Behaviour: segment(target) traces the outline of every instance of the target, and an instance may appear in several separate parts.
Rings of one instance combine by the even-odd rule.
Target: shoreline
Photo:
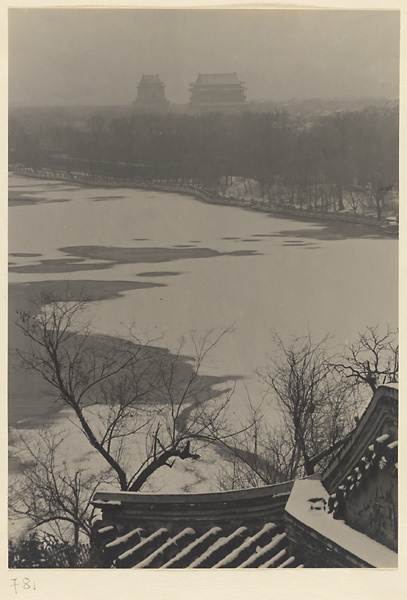
[[[48,293],[57,299],[73,302],[86,298],[87,303],[115,299],[125,292],[140,289],[137,283],[122,281],[84,280],[74,280],[67,282],[63,280],[53,280],[22,283],[9,283],[9,303],[8,326],[9,335],[8,362],[9,367],[8,412],[8,428],[35,428],[57,418],[59,413],[66,406],[51,399],[52,388],[47,386],[40,376],[32,372],[25,372],[21,366],[16,351],[27,352],[30,344],[16,324],[17,311],[26,311],[33,315],[40,306],[42,293]],[[236,379],[238,375],[221,376],[201,373],[199,377],[203,389],[210,391],[211,399],[221,394],[213,387],[220,384],[227,386],[229,381]],[[135,344],[134,340],[123,337],[94,332],[90,338],[122,345]],[[191,375],[191,357],[183,354],[179,357],[179,376],[186,381]],[[141,343],[147,352],[154,352],[172,359],[175,355],[168,347]]]
[[[45,292],[68,301],[80,300],[85,292],[88,301],[100,301],[117,298],[126,291],[138,288],[125,281],[113,282],[86,280],[76,280],[68,282],[60,280],[9,284],[9,335],[8,414],[8,465],[9,475],[18,476],[23,463],[19,456],[19,435],[23,432],[35,431],[46,427],[65,426],[67,406],[56,399],[53,389],[45,383],[37,373],[23,371],[16,351],[29,352],[29,344],[16,323],[16,310],[28,311],[34,314],[39,306],[41,294]],[[124,337],[94,332],[90,336],[90,340],[103,344],[116,345],[121,348],[128,345],[137,346],[145,353],[151,353],[160,357],[157,366],[163,361],[176,361],[177,385],[185,386],[192,377],[193,367],[190,360],[194,358],[186,354],[175,354],[167,347],[143,342],[139,345],[133,340]],[[231,390],[230,382],[239,379],[238,375],[219,375],[208,373],[199,373],[197,380],[197,398],[203,403],[220,397]],[[179,416],[180,421],[179,426],[188,418],[191,408],[188,404],[182,410]],[[100,284],[104,285],[104,293],[100,294]],[[221,453],[222,449],[215,445],[214,450]]]
[[[217,195],[212,195],[209,191],[182,184],[163,184],[145,180],[137,182],[109,178],[105,180],[92,177],[85,173],[78,173],[69,175],[65,172],[48,169],[37,170],[25,168],[15,169],[10,173],[19,176],[47,180],[63,181],[78,185],[93,186],[107,189],[112,188],[129,188],[159,191],[191,196],[206,203],[216,205],[241,208],[252,211],[265,213],[276,217],[293,219],[298,221],[331,222],[368,226],[382,231],[385,224],[385,219],[379,221],[373,216],[357,215],[349,213],[328,213],[305,211],[276,206],[272,207],[260,202],[248,202],[242,199],[232,199]]]

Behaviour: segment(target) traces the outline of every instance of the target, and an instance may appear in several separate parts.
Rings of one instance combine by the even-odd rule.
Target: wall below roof
[[[344,520],[354,528],[364,533],[395,551],[398,549],[398,483],[397,470],[383,457],[378,456],[373,462],[367,475],[360,473],[354,485],[360,484],[352,493],[348,493],[348,498],[342,504],[340,515]]]
[[[357,531],[342,521],[335,520],[332,514],[327,511],[328,494],[319,480],[315,477],[295,482],[286,507],[285,528],[290,544],[290,551],[302,561],[306,567],[335,568],[397,568],[398,555],[385,546]]]
[[[287,514],[286,519],[286,532],[289,539],[289,543],[290,553],[296,556],[303,563],[306,568],[371,568],[372,566],[367,563],[338,545],[328,538],[314,531],[302,522],[295,519],[291,516]]]

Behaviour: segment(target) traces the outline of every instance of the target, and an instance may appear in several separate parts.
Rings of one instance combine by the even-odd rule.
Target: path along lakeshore
[[[248,201],[240,198],[222,196],[215,190],[208,190],[202,186],[176,182],[170,183],[162,183],[152,180],[141,180],[137,181],[116,179],[111,177],[99,178],[87,173],[77,173],[73,174],[62,171],[46,169],[21,168],[14,169],[15,175],[44,179],[50,179],[86,185],[116,188],[120,187],[151,190],[191,195],[205,202],[224,206],[239,207],[283,217],[293,218],[297,220],[331,222],[336,222],[346,224],[361,225],[370,227],[374,230],[382,229],[387,222],[383,217],[380,221],[374,215],[364,215],[346,211],[324,212],[290,208],[284,205],[271,205],[270,203],[252,199]]]

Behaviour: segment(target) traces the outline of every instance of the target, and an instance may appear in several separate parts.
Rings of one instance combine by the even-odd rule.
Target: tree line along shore
[[[256,186],[257,182],[240,179],[230,186],[229,194],[224,189],[223,193],[218,189],[207,189],[203,186],[188,182],[179,182],[174,183],[146,180],[136,181],[96,176],[90,173],[53,170],[48,168],[38,169],[16,166],[13,170],[13,174],[25,177],[62,181],[68,181],[77,185],[116,188],[120,187],[160,191],[192,196],[203,202],[225,206],[236,207],[267,213],[275,216],[293,218],[297,220],[331,222],[342,223],[344,228],[348,225],[364,226],[375,233],[387,226],[387,219],[383,218],[379,219],[371,214],[359,214],[349,211],[321,212],[299,208],[294,208],[281,205],[274,205],[256,198],[247,198],[246,190]],[[9,196],[10,205],[26,204],[31,202],[22,200],[18,197],[14,198]],[[394,201],[390,211],[386,211],[386,214],[395,215]],[[398,235],[398,224],[397,229],[391,234]],[[239,193],[236,188],[244,191]]]
[[[398,217],[398,128],[399,114],[397,106],[383,106],[348,112],[341,111],[311,119],[297,117],[282,111],[228,115],[217,113],[191,115],[135,113],[120,117],[98,112],[79,119],[51,112],[37,120],[34,113],[11,115],[9,123],[9,162],[18,172],[51,173],[55,177],[83,183],[145,187],[192,193],[206,201],[251,206],[257,209],[322,218],[334,216],[382,222],[388,217]]]

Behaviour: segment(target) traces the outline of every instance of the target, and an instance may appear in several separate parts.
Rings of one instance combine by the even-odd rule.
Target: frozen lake
[[[68,183],[39,180],[12,176],[9,181],[12,198],[9,220],[10,283],[50,280],[95,280],[108,283],[117,280],[161,285],[124,292],[121,297],[92,304],[93,323],[97,332],[121,335],[133,320],[139,331],[149,331],[152,337],[164,336],[160,344],[176,349],[180,336],[233,327],[234,331],[217,346],[211,370],[212,374],[244,376],[250,394],[258,397],[259,391],[255,370],[267,362],[266,356],[272,349],[270,330],[274,328],[284,339],[310,331],[316,340],[331,332],[338,344],[356,339],[357,332],[372,324],[397,324],[398,264],[398,241],[353,225],[295,221],[235,207],[209,205],[190,197],[170,193],[118,188],[79,187]],[[235,393],[238,405],[245,402],[246,391],[240,382]]]

